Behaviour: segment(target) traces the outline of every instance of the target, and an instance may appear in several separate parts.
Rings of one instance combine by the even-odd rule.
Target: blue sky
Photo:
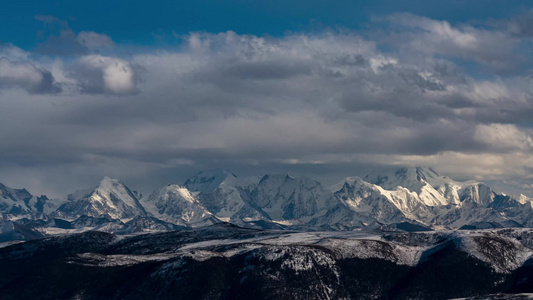
[[[13,43],[25,49],[31,49],[39,41],[38,32],[43,31],[43,24],[33,17],[40,15],[50,15],[67,21],[74,31],[90,30],[107,34],[118,42],[139,45],[152,45],[158,41],[153,34],[174,32],[184,34],[194,31],[220,32],[230,30],[244,34],[281,36],[287,31],[302,31],[313,30],[321,26],[360,29],[368,26],[372,17],[386,15],[398,12],[408,12],[434,19],[446,20],[452,23],[468,22],[473,20],[504,19],[517,15],[533,7],[531,1],[511,1],[480,0],[468,1],[461,0],[439,1],[409,0],[405,1],[386,0],[382,1],[329,1],[321,0],[299,1],[214,1],[208,0],[180,1],[155,0],[150,2],[121,0],[115,1],[71,1],[65,0],[47,1],[3,1],[0,5],[0,41]]]
[[[210,1],[90,1],[54,1],[3,1],[0,5],[0,129],[0,160],[0,181],[8,186],[29,188],[31,192],[58,196],[92,185],[105,175],[121,179],[147,193],[162,183],[180,183],[202,169],[225,168],[240,176],[287,172],[333,183],[347,176],[362,175],[374,166],[429,166],[456,179],[475,179],[490,182],[505,192],[533,195],[533,4],[529,1]]]

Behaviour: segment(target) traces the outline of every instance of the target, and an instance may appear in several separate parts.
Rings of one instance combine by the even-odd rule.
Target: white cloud
[[[87,55],[79,59],[75,77],[79,80],[82,92],[92,94],[98,94],[100,93],[118,95],[131,95],[139,92],[136,86],[136,77],[134,69],[128,61],[118,58],[109,57],[98,55]]]
[[[0,57],[3,57],[15,60],[26,60],[30,57],[30,53],[19,48],[11,44],[1,44],[0,42]]]
[[[486,144],[488,148],[493,150],[510,151],[508,150],[517,151],[522,151],[529,152],[533,147],[533,140],[532,135],[533,131],[530,129],[519,129],[516,125],[508,124],[492,124],[486,125],[482,124],[476,126],[474,138]]]
[[[0,89],[19,88],[23,89],[32,94],[51,93],[56,93],[60,91],[59,85],[55,82],[54,78],[50,72],[44,68],[29,60],[29,54],[21,49],[12,45],[0,46]]]
[[[394,28],[393,33],[390,37],[390,41],[398,45],[402,45],[408,47],[408,51],[423,52],[430,55],[443,55],[471,60],[479,62],[498,70],[504,70],[517,67],[522,58],[515,50],[519,45],[520,41],[505,31],[493,30],[479,28],[469,25],[459,25],[453,26],[447,21],[443,21],[431,19],[410,14],[396,14],[383,19],[391,23]]]
[[[0,61],[0,77],[2,80],[3,84],[10,83],[23,85],[27,84],[31,86],[36,86],[40,85],[43,80],[43,76],[42,72],[35,67],[35,66],[23,63],[14,63],[9,60],[3,57]]]

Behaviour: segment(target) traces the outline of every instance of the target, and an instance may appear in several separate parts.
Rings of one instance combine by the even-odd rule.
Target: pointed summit
[[[121,180],[111,178],[107,176],[104,176],[100,182],[100,186],[105,185],[110,185],[108,184],[114,185],[123,184]]]
[[[76,218],[83,215],[91,216],[95,217],[105,215],[115,219],[125,219],[134,217],[140,215],[145,216],[146,212],[140,203],[136,195],[120,180],[110,178],[106,176],[100,182],[98,186],[89,189],[78,191],[67,196],[67,202],[57,209],[56,215],[60,217],[71,218]]]

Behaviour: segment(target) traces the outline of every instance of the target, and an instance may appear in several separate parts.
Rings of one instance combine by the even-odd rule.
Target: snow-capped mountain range
[[[487,185],[476,181],[457,182],[426,167],[411,167],[390,169],[373,172],[362,178],[351,176],[329,189],[317,181],[304,177],[296,177],[286,174],[271,174],[255,178],[240,178],[224,169],[201,172],[190,178],[183,185],[169,184],[158,189],[143,198],[119,180],[106,177],[96,187],[73,193],[62,199],[49,199],[45,196],[36,197],[24,189],[12,189],[0,184],[0,222],[15,222],[45,234],[53,233],[56,228],[81,231],[93,229],[117,233],[124,231],[163,230],[177,226],[198,227],[223,222],[229,222],[244,227],[344,230],[365,229],[382,227],[395,228],[400,224],[409,224],[419,229],[525,227],[533,227],[533,199],[523,196],[510,196],[497,193]]]

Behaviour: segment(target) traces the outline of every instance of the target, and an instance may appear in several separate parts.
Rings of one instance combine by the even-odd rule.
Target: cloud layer
[[[533,102],[530,72],[531,54],[523,49],[530,43],[529,14],[480,26],[457,24],[411,15],[399,14],[376,19],[376,26],[362,32],[346,30],[325,30],[314,33],[291,33],[281,37],[263,37],[237,34],[231,31],[219,33],[192,33],[182,37],[179,49],[136,50],[116,43],[108,36],[88,31],[76,33],[53,17],[40,17],[46,24],[59,24],[61,33],[49,37],[33,52],[26,52],[12,45],[0,47],[0,126],[10,129],[0,131],[0,181],[59,194],[106,175],[123,178],[148,189],[168,180],[180,180],[202,168],[223,167],[245,175],[255,172],[286,170],[332,181],[348,175],[359,175],[370,164],[428,165],[460,179],[476,176],[479,180],[498,180],[510,191],[531,192]]]

